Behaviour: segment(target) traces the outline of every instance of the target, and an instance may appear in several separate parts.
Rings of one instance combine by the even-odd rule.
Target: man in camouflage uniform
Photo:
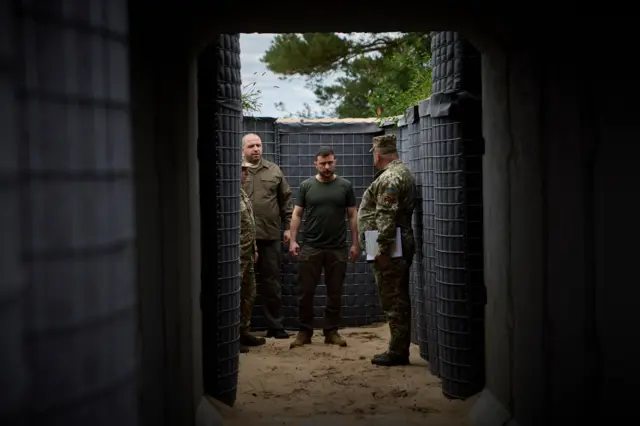
[[[411,311],[409,293],[409,270],[414,256],[415,244],[411,226],[416,194],[415,179],[405,164],[399,159],[396,146],[396,139],[394,135],[381,135],[373,138],[374,165],[378,169],[372,183],[363,195],[358,214],[358,230],[361,247],[365,247],[364,232],[375,229],[378,233],[378,252],[371,266],[378,289],[381,305],[389,324],[391,335],[388,351],[374,356],[371,362],[376,365],[392,366],[409,364],[409,353],[411,329]],[[397,227],[401,228],[402,257],[392,258]]]
[[[256,284],[253,264],[257,261],[258,254],[256,242],[256,232],[255,223],[251,201],[245,191],[241,187],[240,207],[241,205],[240,244],[241,297],[240,349],[242,353],[248,352],[248,346],[259,346],[265,344],[265,339],[249,334],[253,305],[256,295]],[[242,155],[242,184],[246,181],[249,164]]]

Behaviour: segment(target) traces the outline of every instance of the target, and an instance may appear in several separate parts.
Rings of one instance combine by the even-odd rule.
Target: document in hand
[[[369,231],[365,231],[364,234],[365,241],[366,261],[373,261],[378,253],[378,245],[377,241],[378,237],[378,231],[374,230]],[[402,257],[402,247],[401,232],[400,227],[396,227],[396,234],[394,251],[391,255],[392,258]]]

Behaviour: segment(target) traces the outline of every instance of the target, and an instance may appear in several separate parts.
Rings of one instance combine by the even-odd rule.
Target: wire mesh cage
[[[239,360],[240,288],[241,283],[239,261],[241,167],[240,162],[240,144],[242,129],[242,115],[240,97],[240,75],[239,36],[235,34],[218,35],[216,42],[204,49],[198,58],[198,80],[199,137],[198,146],[200,167],[202,247],[203,264],[202,270],[201,300],[203,320],[203,364],[205,392],[231,407],[236,400]],[[210,199],[215,185],[215,216]],[[205,259],[216,259],[214,263]],[[215,217],[215,225],[210,221]]]

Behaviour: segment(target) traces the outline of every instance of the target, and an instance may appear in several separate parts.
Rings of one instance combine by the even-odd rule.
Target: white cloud
[[[255,88],[262,91],[262,110],[256,115],[277,117],[282,114],[273,105],[278,102],[283,102],[289,112],[296,112],[304,109],[304,104],[308,103],[316,112],[321,109],[316,102],[316,97],[312,91],[305,87],[305,79],[299,78],[281,80],[275,75],[267,70],[266,66],[259,60],[269,47],[276,34],[253,34],[241,34],[240,38],[241,52],[242,80],[244,85],[255,82]],[[343,37],[355,40],[363,38],[366,33],[336,33]],[[402,33],[381,33],[381,35],[396,37]],[[329,82],[342,74],[338,73],[330,77]]]
[[[301,78],[294,78],[290,80],[281,80],[267,69],[265,65],[259,59],[269,47],[276,34],[241,34],[240,38],[241,52],[242,80],[244,85],[255,82],[255,88],[262,91],[261,103],[263,109],[256,115],[277,117],[282,114],[273,105],[278,102],[283,102],[288,111],[294,112],[304,109],[304,103],[310,104],[314,109],[319,110],[314,93],[309,89],[305,87],[305,80]]]

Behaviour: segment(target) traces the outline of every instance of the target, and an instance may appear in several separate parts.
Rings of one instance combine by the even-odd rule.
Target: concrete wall
[[[139,248],[138,267],[140,302],[141,365],[140,374],[141,402],[141,425],[173,425],[192,424],[202,391],[201,340],[201,324],[199,304],[200,276],[198,177],[196,147],[197,129],[195,48],[188,42],[185,33],[167,31],[169,24],[174,28],[186,28],[179,12],[161,7],[154,8],[154,19],[150,18],[147,3],[130,1],[131,29],[131,62],[133,132],[136,142],[135,149],[138,243]]]
[[[15,21],[9,2],[1,2],[0,7],[0,112],[0,125],[3,135],[0,139],[0,224],[0,311],[0,339],[3,343],[0,353],[0,375],[4,389],[12,389],[12,392],[3,392],[3,396],[0,400],[0,422],[4,423],[19,412],[27,393],[29,376],[29,371],[26,361],[26,352],[23,342],[23,334],[25,318],[24,306],[26,302],[24,295],[27,286],[20,256],[22,248],[20,237],[20,198],[21,192],[19,162],[19,144],[18,113],[14,95],[16,86],[15,45],[14,39]]]
[[[486,46],[483,52],[483,93],[484,135],[486,139],[485,174],[485,276],[489,299],[486,309],[487,389],[472,414],[479,424],[502,424],[512,416],[520,425],[561,424],[620,419],[630,411],[622,401],[635,392],[630,383],[638,378],[637,355],[623,329],[635,329],[639,322],[631,313],[638,295],[637,287],[625,283],[638,282],[630,268],[638,252],[636,246],[640,232],[626,221],[638,214],[631,193],[637,193],[638,171],[635,166],[640,149],[635,140],[638,86],[622,63],[617,70],[615,86],[626,88],[619,92],[593,76],[588,49],[580,48],[577,39],[566,39],[562,45],[546,46],[543,52]],[[617,58],[624,54],[622,48],[596,43],[590,47]],[[495,401],[506,409],[502,414]]]

